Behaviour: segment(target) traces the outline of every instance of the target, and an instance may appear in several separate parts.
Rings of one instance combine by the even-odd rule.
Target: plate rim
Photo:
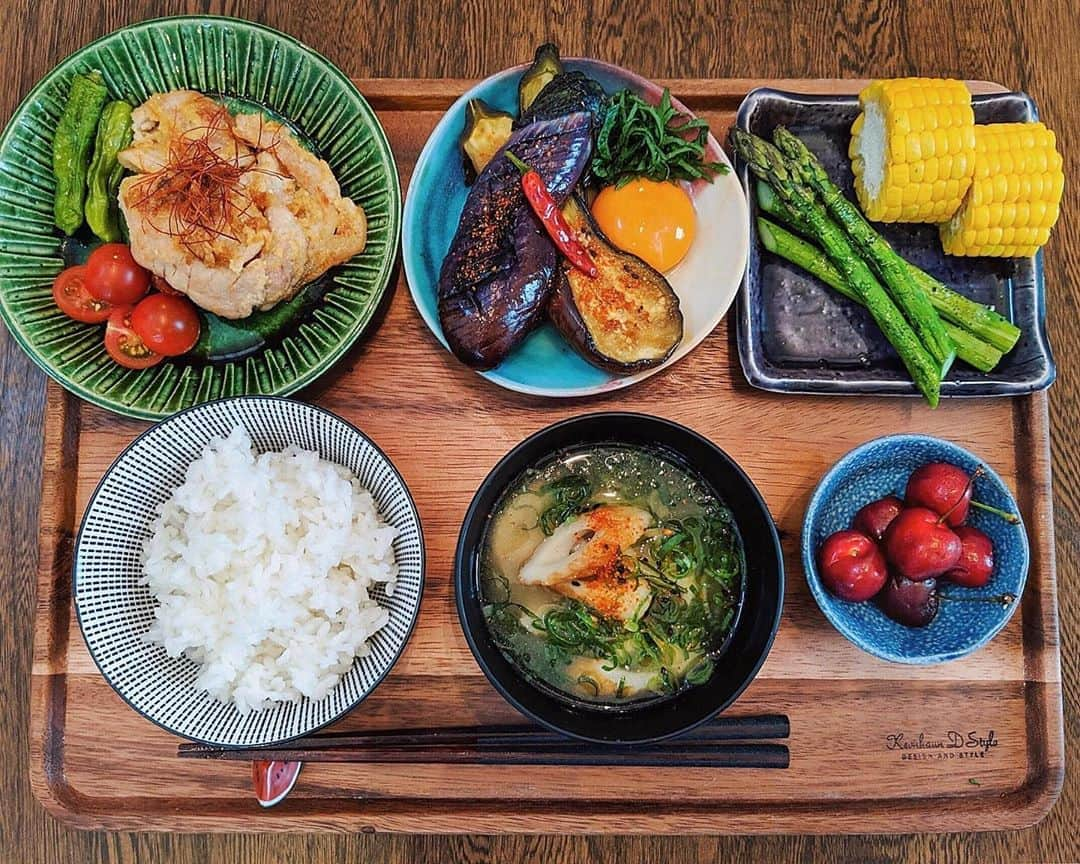
[[[521,63],[500,70],[476,82],[459,96],[444,113],[429,135],[413,167],[405,197],[402,222],[402,260],[411,300],[431,334],[453,356],[438,319],[427,312],[417,296],[416,273],[410,254],[412,227],[419,204],[412,188],[413,180],[433,157],[431,147],[433,140],[446,131],[478,89],[527,69],[531,63]],[[731,298],[698,339],[681,352],[681,344],[666,361],[654,367],[624,376],[615,375],[599,384],[577,387],[546,387],[523,384],[498,372],[499,367],[489,370],[468,370],[505,389],[527,395],[561,399],[588,397],[625,389],[673,366],[698,348],[702,342],[712,334],[737,302],[741,284],[741,276],[730,289]],[[635,83],[663,89],[655,81],[624,67],[589,56],[569,56],[561,58],[564,62],[598,67]],[[749,206],[743,190],[740,195],[742,215],[740,248],[742,261],[736,272],[744,273],[750,253]],[[729,168],[731,175],[736,175],[736,166],[710,129],[708,138]],[[672,102],[677,109],[694,114],[672,93]]]
[[[759,332],[751,321],[749,287],[751,262],[763,252],[755,222],[756,203],[750,201],[748,168],[743,160],[735,158],[736,172],[746,197],[749,234],[749,249],[737,298],[736,339],[740,364],[748,384],[763,391],[794,395],[862,396],[877,395],[921,398],[913,383],[906,380],[853,380],[845,378],[842,370],[837,377],[792,377],[766,372],[759,362],[762,351]],[[984,374],[979,380],[969,381],[944,380],[940,396],[951,398],[977,398],[1018,396],[1046,390],[1056,381],[1057,368],[1048,334],[1044,258],[1042,248],[1030,259],[1034,276],[1033,308],[1034,326],[1030,333],[1046,365],[1040,375],[1020,381],[994,379],[993,372]],[[831,103],[858,103],[858,95],[854,93],[802,93],[769,86],[758,86],[748,92],[737,109],[734,126],[748,132],[751,117],[758,104],[765,98],[777,98],[790,103],[810,106]],[[1001,88],[999,92],[972,94],[973,104],[992,102],[1002,98],[1019,98],[1025,103],[1030,121],[1039,120],[1037,105],[1028,93]]]
[[[125,446],[102,474],[89,497],[72,544],[71,587],[71,603],[83,642],[98,671],[114,693],[130,708],[149,722],[171,734],[192,742],[229,750],[277,746],[299,739],[332,725],[350,714],[376,690],[400,660],[413,636],[421,613],[427,572],[427,561],[422,519],[415,498],[402,473],[377,443],[350,421],[338,414],[317,404],[278,395],[253,394],[222,397],[188,406],[162,419],[143,430]],[[163,425],[178,420],[184,415],[225,403],[240,401],[264,401],[296,404],[329,417],[343,424],[371,448],[398,480],[408,502],[411,515],[416,527],[419,551],[417,601],[410,615],[410,622],[399,647],[369,689],[332,718],[294,735],[257,743],[228,744],[183,733],[156,719],[134,703],[119,688],[102,664],[87,638],[77,597],[80,541],[90,513],[101,492],[106,480],[123,459],[146,437]],[[278,702],[279,707],[294,703]],[[355,657],[354,664],[361,658]]]
[[[261,31],[275,39],[282,40],[322,61],[330,72],[352,92],[370,115],[372,132],[383,164],[390,179],[387,212],[387,252],[373,281],[374,287],[364,315],[355,319],[348,333],[335,350],[328,353],[308,371],[272,394],[248,393],[218,397],[224,399],[252,396],[284,397],[294,394],[325,374],[352,348],[368,329],[389,288],[400,249],[403,199],[396,159],[378,115],[350,77],[335,64],[318,51],[297,38],[262,23],[227,15],[193,14],[154,17],[116,28],[83,45],[51,67],[33,86],[13,111],[0,134],[0,152],[7,148],[20,120],[30,104],[49,86],[58,72],[73,64],[90,51],[123,33],[153,30],[165,24],[192,23]],[[69,380],[64,374],[50,366],[29,343],[26,335],[4,300],[5,292],[0,289],[0,318],[18,345],[40,370],[66,390],[95,406],[119,415],[141,420],[158,421],[176,415],[177,411],[156,411],[125,404],[101,395],[83,384]],[[184,410],[206,402],[196,402],[179,409]],[[224,365],[245,362],[241,359],[228,361]]]

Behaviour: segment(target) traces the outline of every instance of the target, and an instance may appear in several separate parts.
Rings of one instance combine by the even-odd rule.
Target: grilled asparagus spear
[[[859,296],[847,283],[825,254],[808,242],[778,225],[762,217],[757,218],[759,236],[764,247],[769,251],[804,269],[844,296],[858,303],[862,302]],[[957,357],[982,372],[990,372],[1000,360],[1001,352],[967,331],[948,322],[943,322],[946,330],[956,347]]]
[[[951,289],[941,282],[909,262],[904,261],[912,276],[925,290],[931,303],[944,320],[966,330],[1004,355],[1013,348],[1022,334],[1021,330],[993,309],[978,303]],[[811,233],[805,223],[798,219],[764,180],[758,180],[756,184],[756,195],[758,203],[762,210],[805,236]]]
[[[866,220],[856,206],[846,199],[840,190],[831,180],[821,164],[800,139],[784,127],[777,127],[773,135],[773,142],[788,159],[789,166],[817,195],[835,221],[841,226],[864,259],[869,262],[929,352],[940,365],[940,375],[945,376],[955,356],[955,348],[925,291],[912,277],[905,262]]]
[[[733,147],[755,175],[769,182],[792,211],[805,222],[845,280],[859,296],[888,340],[893,345],[918,388],[932,408],[937,406],[940,396],[941,370],[904,317],[855,250],[845,233],[832,222],[811,191],[793,176],[783,155],[769,142],[742,130],[732,129],[731,136]]]

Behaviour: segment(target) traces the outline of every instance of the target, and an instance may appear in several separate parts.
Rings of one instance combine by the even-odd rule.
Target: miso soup
[[[481,590],[488,629],[506,657],[533,680],[575,700],[616,705],[665,697],[709,681],[736,622],[744,590],[745,565],[741,541],[729,510],[710,487],[664,452],[619,445],[595,445],[568,451],[526,473],[504,493],[488,525],[481,552]]]

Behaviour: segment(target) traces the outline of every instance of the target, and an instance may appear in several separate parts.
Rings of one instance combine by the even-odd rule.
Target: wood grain
[[[336,728],[365,729],[503,721],[510,712],[469,656],[454,610],[450,568],[462,515],[486,472],[515,442],[552,421],[600,407],[649,411],[689,425],[721,444],[755,478],[780,529],[789,576],[783,621],[768,662],[734,710],[756,714],[782,704],[792,723],[792,768],[752,783],[753,772],[663,769],[384,765],[377,769],[312,764],[286,804],[258,817],[264,830],[311,828],[497,832],[555,830],[562,832],[744,832],[768,823],[767,831],[888,829],[899,810],[934,814],[926,824],[936,829],[1031,825],[1055,799],[1063,771],[1045,394],[1014,400],[951,401],[934,412],[915,400],[794,398],[759,393],[745,385],[731,355],[732,335],[725,323],[678,365],[626,391],[562,403],[499,391],[464,368],[439,347],[416,314],[401,276],[384,319],[354,354],[306,396],[357,424],[383,448],[409,483],[425,528],[427,575],[422,614],[410,645],[384,685]],[[1022,613],[984,651],[941,668],[911,668],[879,661],[851,646],[823,620],[800,575],[798,542],[806,499],[826,467],[859,442],[897,430],[947,435],[977,451],[1015,486],[1034,550]],[[97,673],[70,611],[70,540],[99,477],[144,423],[121,421],[48,385],[38,613],[32,693],[31,774],[34,791],[54,814],[78,827],[236,830],[256,814],[245,766],[178,762],[172,736],[160,733],[122,704]],[[385,127],[406,188],[415,156],[442,113],[470,81],[360,81]],[[673,82],[671,88],[723,138],[751,81]],[[949,754],[890,750],[890,735],[944,739],[951,732],[996,736],[993,750],[965,747]],[[787,85],[814,92],[855,92],[855,82],[815,81]],[[366,800],[361,812],[342,804],[341,789]],[[627,787],[644,790],[627,801]]]
[[[481,75],[518,61],[541,39],[555,36],[569,53],[587,53],[630,66],[652,77],[757,75],[793,77],[880,74],[941,73],[1000,81],[1031,92],[1064,142],[1080,140],[1080,117],[1068,110],[1076,78],[1067,74],[1078,33],[1069,2],[1011,4],[1004,0],[958,0],[951,2],[835,3],[680,4],[556,2],[516,9],[508,19],[505,4],[469,2],[447,15],[443,4],[401,3],[349,4],[333,0],[254,3],[155,3],[135,1],[96,7],[75,3],[5,4],[0,15],[10,42],[0,58],[9,85],[0,97],[4,115],[52,64],[82,43],[128,21],[180,11],[222,12],[258,19],[298,35],[354,75]],[[0,681],[7,760],[0,770],[4,806],[0,812],[0,851],[4,860],[37,861],[498,860],[595,861],[678,860],[994,860],[1072,861],[1080,858],[1074,829],[1079,785],[1069,776],[1060,803],[1036,829],[1024,832],[938,838],[609,839],[464,837],[453,839],[364,837],[222,837],[72,833],[43,817],[28,791],[26,716],[37,519],[38,458],[43,400],[42,378],[4,334],[0,334],[0,488],[5,493],[0,518],[7,543],[0,552],[4,615],[0,636],[8,665]],[[1062,611],[1065,635],[1066,730],[1070,756],[1075,760],[1080,730],[1076,713],[1077,655],[1068,638],[1080,615],[1075,597],[1080,546],[1076,449],[1080,428],[1074,379],[1080,340],[1075,328],[1080,282],[1080,244],[1069,217],[1079,203],[1075,183],[1067,188],[1066,214],[1047,252],[1052,337],[1062,373],[1051,399]],[[895,831],[918,831],[922,823],[918,815],[898,813]],[[369,361],[363,350],[343,365],[351,375]],[[942,432],[962,432],[966,423],[959,415]],[[1076,149],[1066,146],[1066,160],[1076,177]],[[95,422],[107,430],[114,421],[105,418]],[[799,507],[794,491],[787,506]]]

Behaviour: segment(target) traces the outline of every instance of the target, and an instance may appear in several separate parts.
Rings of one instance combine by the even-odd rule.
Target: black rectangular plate
[[[739,296],[737,334],[740,359],[746,377],[755,387],[778,392],[918,395],[905,369],[865,309],[843,297],[801,269],[764,250],[758,236],[756,218],[760,213],[746,165],[737,163],[744,188],[749,189],[750,245],[747,268]],[[943,253],[935,225],[898,223],[875,225],[899,254],[957,291],[994,308],[1023,330],[1020,340],[991,373],[980,373],[958,360],[942,383],[942,396],[1005,396],[1025,394],[1049,387],[1056,374],[1045,326],[1045,293],[1042,255],[1018,259],[953,257]],[[789,127],[820,159],[831,177],[854,202],[853,176],[847,154],[851,127],[860,109],[856,96],[810,96],[760,88],[749,93],[738,111],[737,127],[768,138],[777,124]],[[972,97],[976,123],[1035,121],[1038,117],[1033,101],[1023,93],[1004,93]]]

